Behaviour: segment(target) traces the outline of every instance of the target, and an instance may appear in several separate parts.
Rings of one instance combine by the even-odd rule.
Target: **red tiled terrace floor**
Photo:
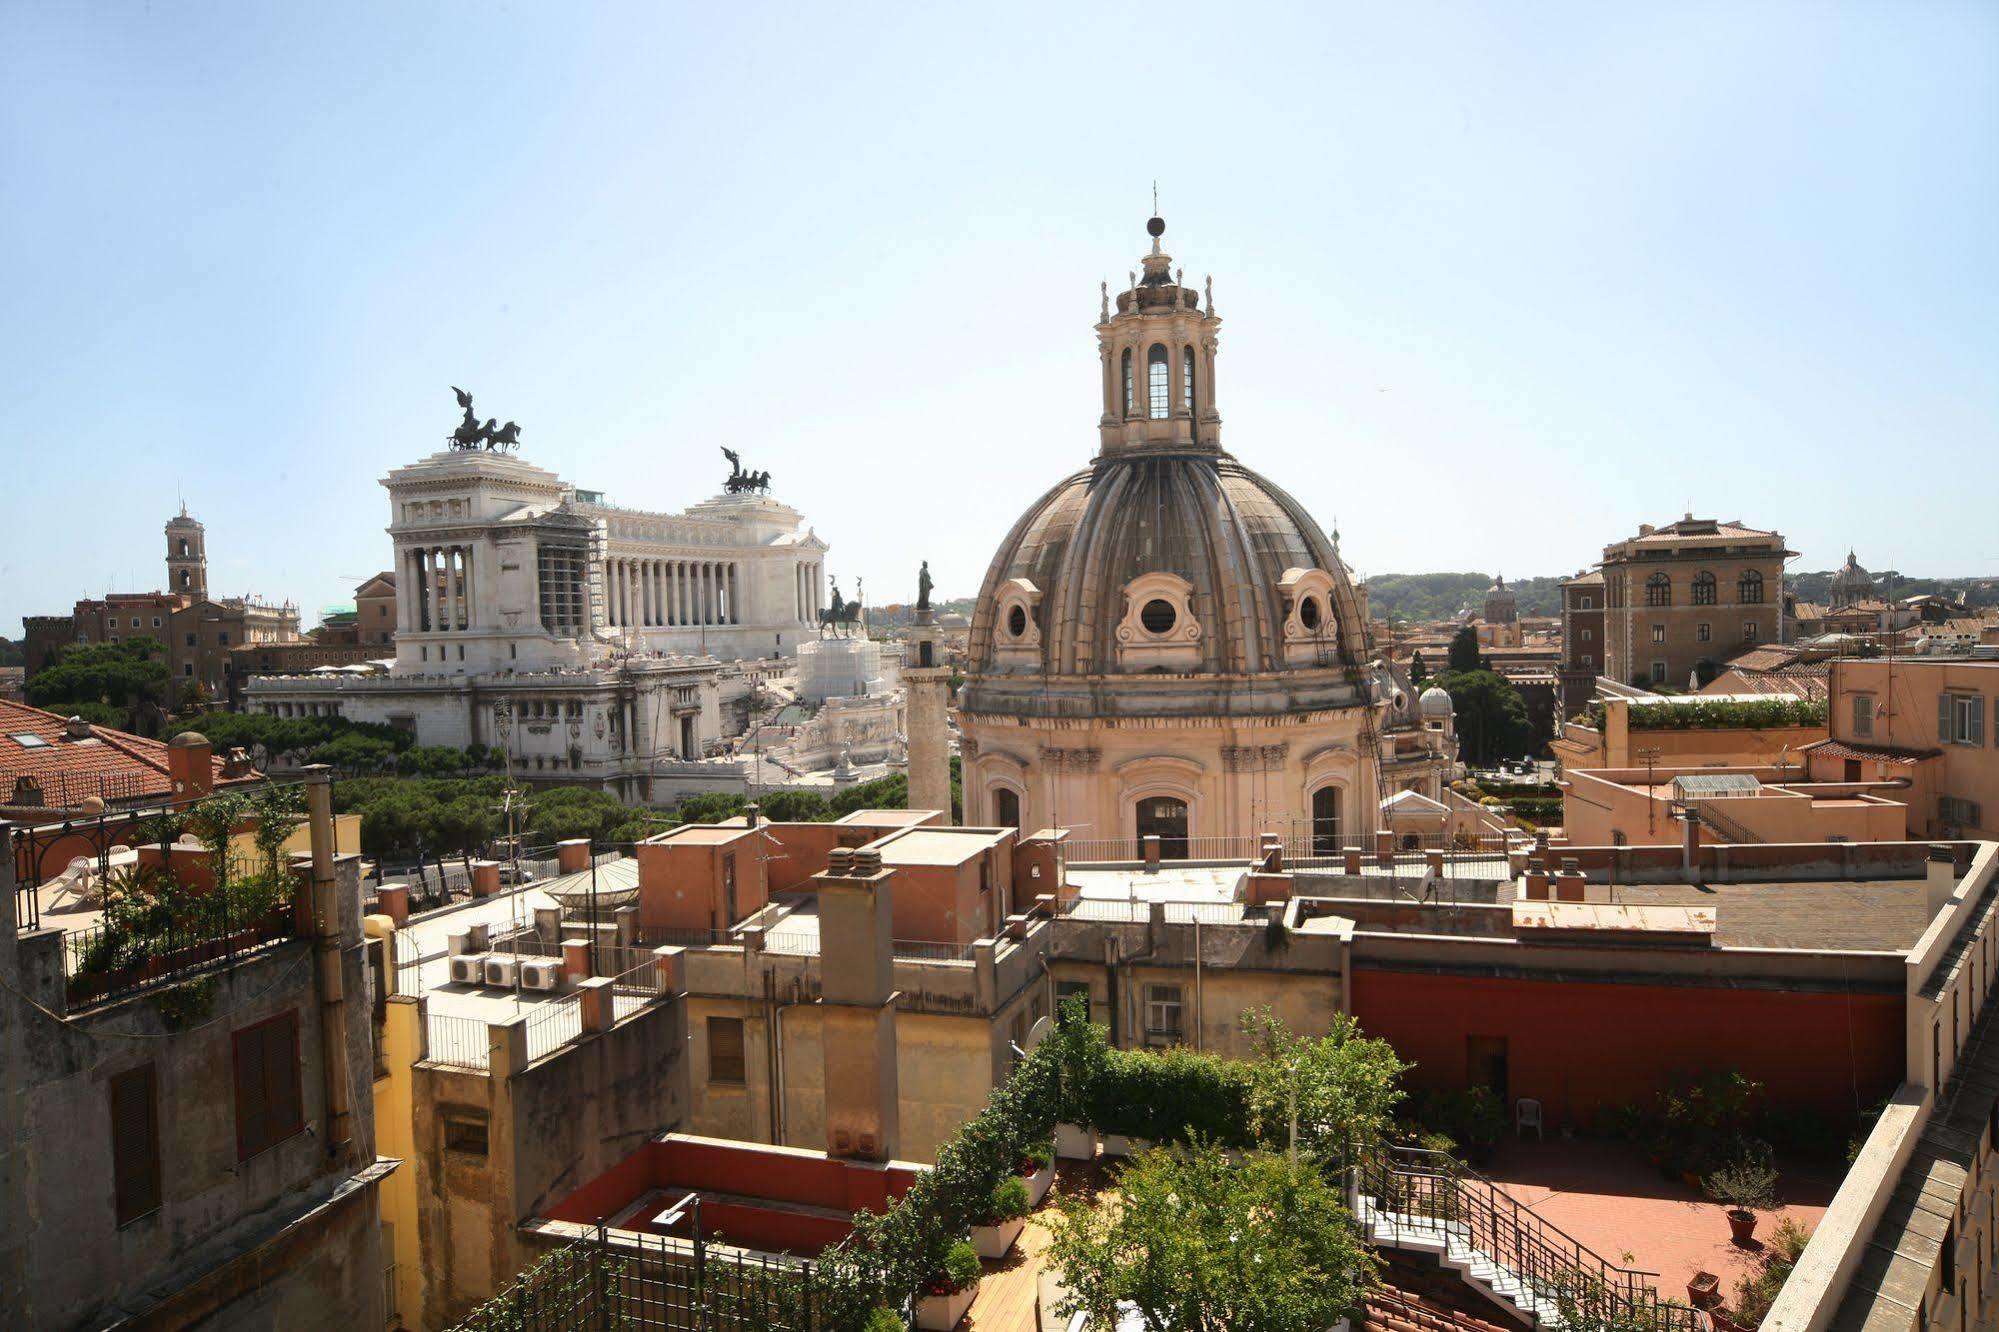
[[[1724,1298],[1732,1298],[1736,1280],[1756,1267],[1757,1251],[1734,1246],[1723,1209],[1680,1181],[1667,1181],[1636,1148],[1622,1141],[1578,1140],[1546,1140],[1503,1141],[1484,1173],[1525,1206],[1609,1262],[1654,1272],[1661,1295],[1684,1302],[1688,1277],[1703,1269],[1719,1276]],[[1757,1237],[1766,1238],[1786,1216],[1809,1230],[1816,1228],[1840,1182],[1836,1166],[1781,1161],[1777,1195],[1785,1205],[1774,1213],[1759,1214]]]

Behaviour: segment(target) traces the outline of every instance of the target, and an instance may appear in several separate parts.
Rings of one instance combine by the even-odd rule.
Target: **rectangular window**
[[[152,627],[156,629],[160,628],[162,624],[160,617],[154,616],[152,620]]]
[[[1944,693],[1939,696],[1939,741],[1946,744],[1979,745],[1984,744],[1984,713],[1985,699],[1982,695]]]
[[[447,1112],[442,1115],[443,1146],[446,1150],[484,1157],[488,1154],[488,1122],[483,1115]]]
[[[1593,599],[1590,595],[1585,595],[1580,598],[1579,608],[1583,610],[1589,610],[1593,609]]]
[[[191,648],[197,646],[197,635],[193,632],[189,632],[184,635],[184,645]]]
[[[1145,989],[1146,1021],[1146,1037],[1148,1044],[1178,1044],[1183,1038],[1182,1017],[1182,987],[1175,985],[1147,985]]]
[[[1655,660],[1650,663],[1651,682],[1656,683],[1663,683],[1667,677],[1667,663],[1663,660]]]
[[[1872,735],[1872,727],[1874,712],[1872,695],[1857,694],[1852,697],[1852,733],[1857,737],[1868,737]]]
[[[1584,667],[1593,667],[1593,656],[1590,654],[1581,654],[1580,664]]]
[[[1743,622],[1742,629],[1742,641],[1747,644],[1752,644],[1758,641],[1758,627],[1755,621]]]
[[[1579,631],[1579,641],[1587,643],[1593,641],[1593,631],[1588,628],[1584,628]]]
[[[155,1067],[151,1063],[113,1076],[109,1082],[116,1223],[121,1226],[157,1210],[161,1203],[159,1144]]]
[[[738,1018],[709,1016],[706,1021],[708,1049],[709,1081],[716,1083],[745,1084],[744,1022]]]
[[[1656,644],[1663,644],[1666,640],[1666,630],[1664,624],[1653,624],[1651,628],[1651,641]]]
[[[298,1019],[293,1011],[237,1031],[233,1037],[234,1089],[239,1160],[246,1160],[303,1130],[299,1060]]]
[[[1063,1017],[1065,1008],[1069,1000],[1075,996],[1080,996],[1083,1002],[1085,1017],[1089,1014],[1090,996],[1090,987],[1087,981],[1056,981],[1056,1010],[1058,1018]]]
[[[138,615],[131,618],[131,628],[136,629],[141,628],[141,619]]]
[[[1696,632],[1697,642],[1710,642],[1712,635],[1712,625],[1707,622],[1702,622],[1697,625]]]
[[[229,634],[225,631],[219,631],[217,634],[217,646],[229,646]]]

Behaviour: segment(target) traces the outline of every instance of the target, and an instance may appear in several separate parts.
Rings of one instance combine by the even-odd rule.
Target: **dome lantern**
[[[1214,364],[1220,320],[1212,311],[1212,296],[1203,311],[1199,291],[1183,286],[1162,243],[1166,223],[1156,215],[1146,223],[1151,245],[1126,290],[1106,302],[1098,327],[1103,382],[1103,411],[1100,420],[1101,457],[1160,451],[1220,453],[1220,417],[1215,407]]]

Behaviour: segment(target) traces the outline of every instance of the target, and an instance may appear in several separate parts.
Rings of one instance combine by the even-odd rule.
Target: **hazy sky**
[[[1782,529],[1811,570],[1844,557],[1915,572],[1999,575],[1999,6],[1988,3],[1077,5],[93,4],[0,5],[0,445],[12,484],[0,546],[0,633],[86,594],[157,587],[177,494],[208,527],[212,590],[297,599],[308,620],[390,559],[384,472],[435,449],[458,418],[448,385],[475,391],[481,415],[522,423],[525,457],[632,506],[676,510],[716,492],[732,446],[832,543],[831,570],[878,602],[907,599],[927,557],[942,596],[969,595],[1013,518],[1096,447],[1098,282],[1136,268],[1155,177],[1175,262],[1213,281],[1224,324],[1217,390],[1227,447],[1341,528],[1345,556],[1361,572],[1476,568],[1519,576],[1575,570],[1637,526],[1694,511]]]

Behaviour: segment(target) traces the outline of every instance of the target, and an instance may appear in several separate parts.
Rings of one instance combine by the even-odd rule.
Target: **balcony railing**
[[[1376,1243],[1410,1239],[1443,1243],[1489,1265],[1483,1280],[1512,1288],[1504,1293],[1538,1326],[1560,1326],[1574,1314],[1589,1324],[1641,1328],[1656,1332],[1707,1332],[1707,1319],[1696,1309],[1661,1299],[1653,1283],[1657,1274],[1610,1263],[1518,1202],[1497,1185],[1446,1154],[1407,1147],[1364,1155],[1358,1169],[1358,1187]]]

